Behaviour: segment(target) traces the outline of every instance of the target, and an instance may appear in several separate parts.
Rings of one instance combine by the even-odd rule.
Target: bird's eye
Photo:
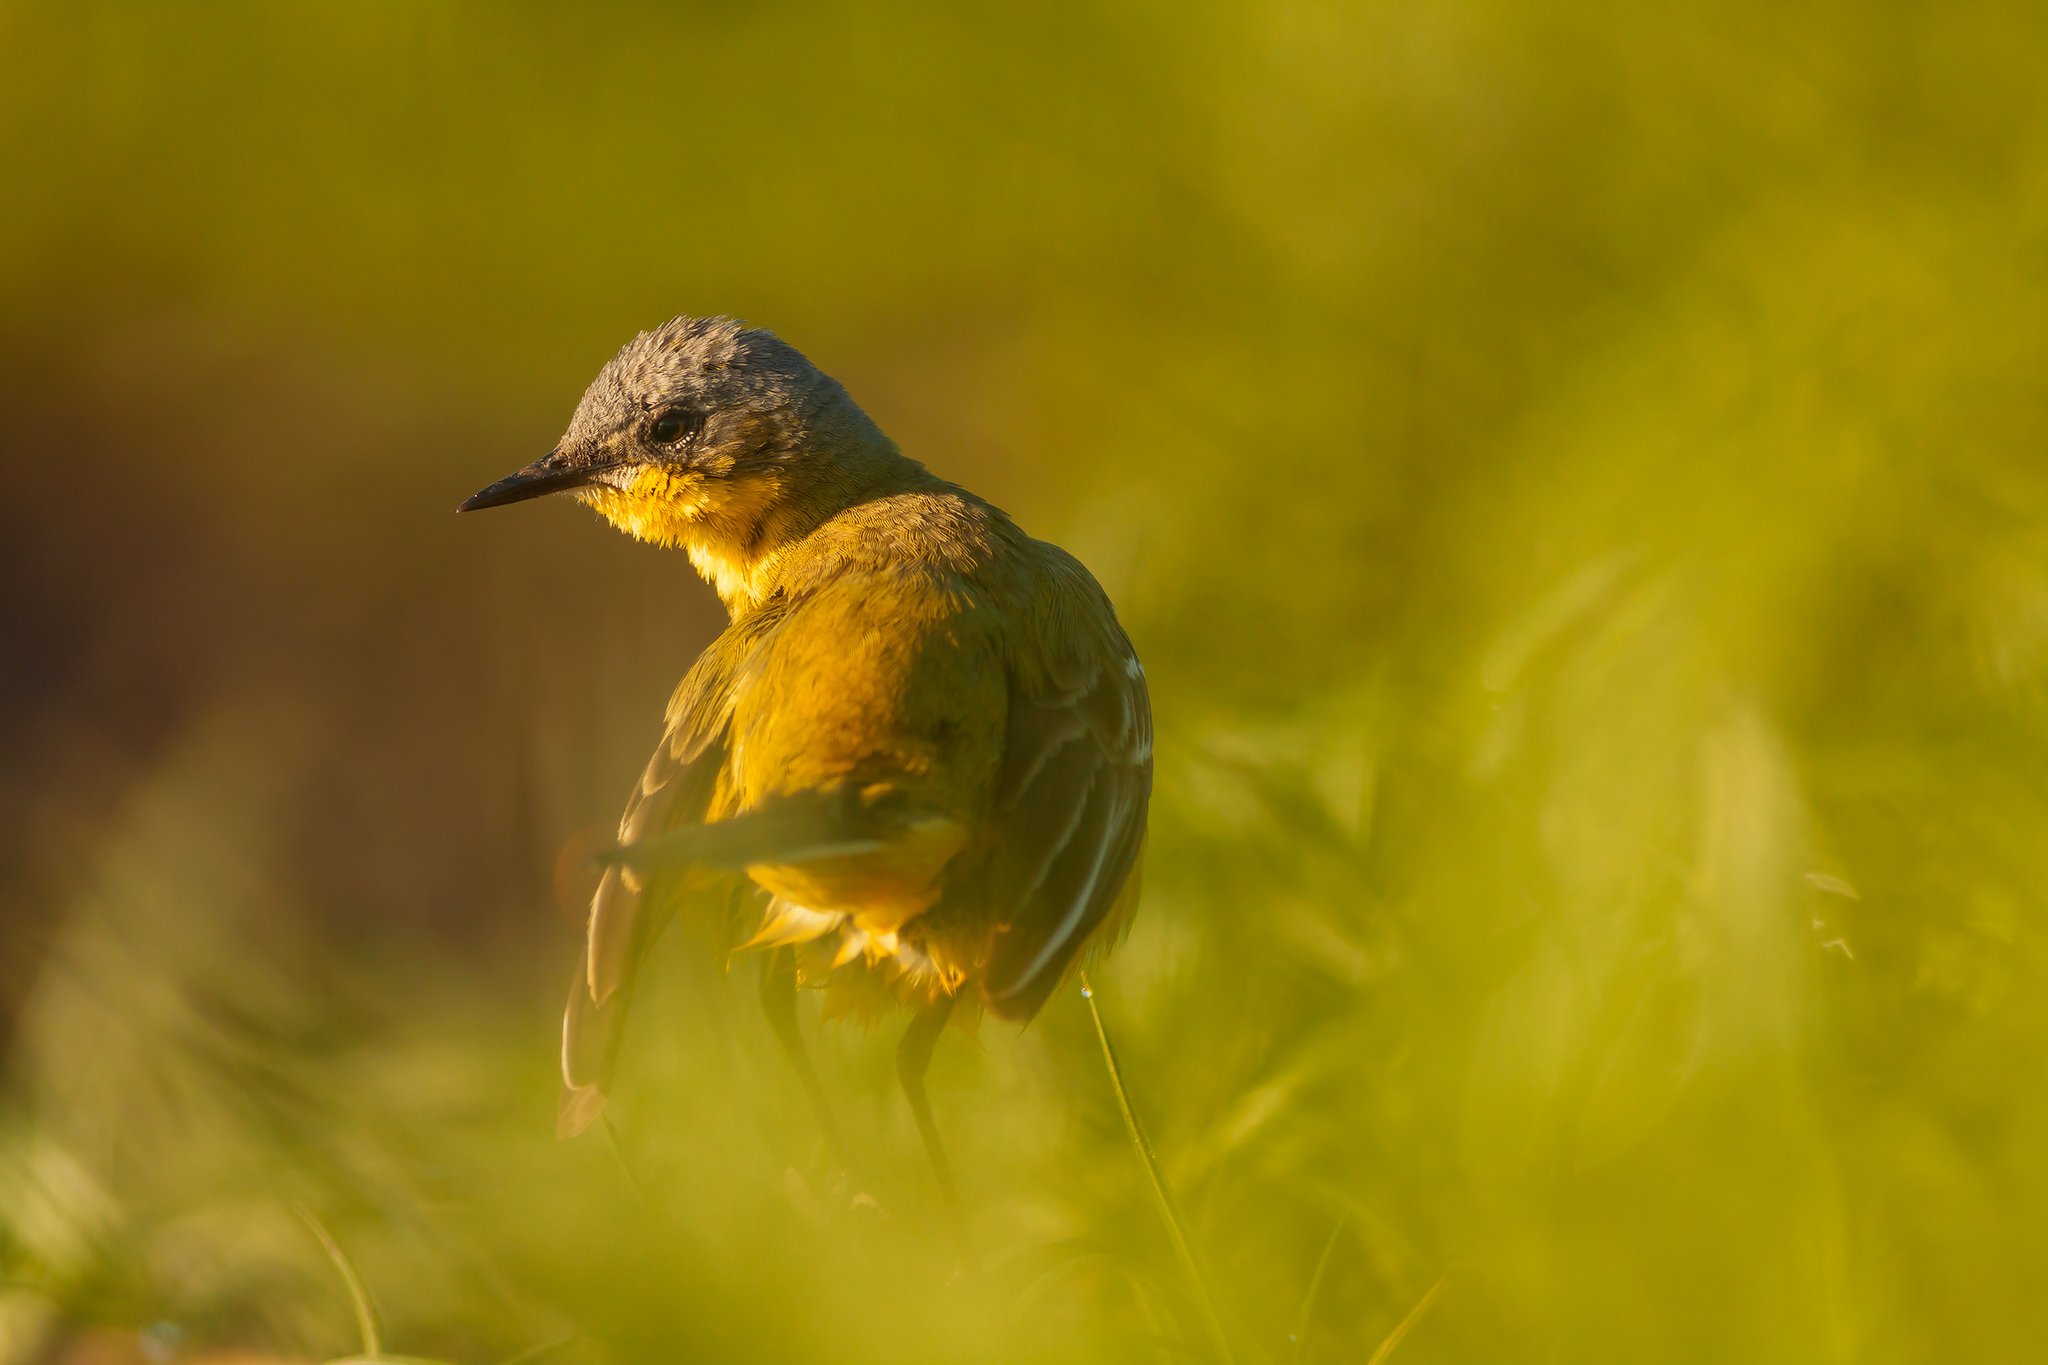
[[[652,442],[663,445],[675,445],[693,435],[699,424],[695,414],[682,409],[669,409],[657,415],[649,425],[648,431]]]

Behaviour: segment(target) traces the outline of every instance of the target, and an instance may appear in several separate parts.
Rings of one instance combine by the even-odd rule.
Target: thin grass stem
[[[645,1204],[647,1193],[627,1157],[622,1142],[609,1113],[600,1115],[600,1121],[607,1140],[608,1147],[626,1183],[637,1200]]]
[[[381,1339],[373,1306],[364,1283],[347,1255],[319,1218],[305,1205],[295,1202],[291,1206],[319,1243],[345,1284],[352,1304],[363,1354],[374,1359],[382,1356]]]
[[[1298,1365],[1304,1360],[1312,1317],[1328,1269],[1342,1234],[1349,1222],[1350,1215],[1348,1210],[1341,1214],[1326,1242],[1315,1266],[1298,1315],[1293,1337],[1292,1362]]]
[[[1156,1203],[1178,1257],[1191,1284],[1208,1333],[1219,1358],[1230,1365],[1236,1365],[1237,1357],[1219,1312],[1204,1269],[1185,1229],[1185,1222],[1150,1141],[1133,1106],[1086,972],[1081,974],[1081,994],[1085,999],[1128,1133],[1146,1171]]]
[[[1368,1365],[1384,1365],[1403,1340],[1428,1311],[1444,1287],[1446,1277],[1440,1277],[1425,1293],[1382,1342],[1370,1358]]]

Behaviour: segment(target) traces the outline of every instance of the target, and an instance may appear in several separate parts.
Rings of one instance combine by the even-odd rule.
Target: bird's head
[[[458,510],[477,510],[569,491],[625,533],[653,543],[683,547],[729,599],[727,578],[744,572],[774,540],[833,510],[883,467],[902,459],[839,385],[779,338],[727,318],[678,318],[634,337],[601,371],[586,391],[562,439],[546,456],[470,497]]]

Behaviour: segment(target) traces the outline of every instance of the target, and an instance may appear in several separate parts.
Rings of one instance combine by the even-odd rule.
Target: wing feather
[[[565,1087],[557,1127],[564,1137],[579,1131],[600,1111],[615,1068],[637,969],[674,912],[677,888],[666,878],[616,864],[607,867],[593,896],[583,958],[564,1013],[562,1062]],[[726,759],[726,739],[735,691],[757,649],[780,622],[782,613],[772,606],[730,627],[696,662],[670,699],[660,742],[629,798],[619,826],[621,843],[633,843],[708,818]]]
[[[987,886],[1000,918],[982,988],[991,1008],[1005,1017],[1025,1019],[1036,1013],[1118,901],[1142,848],[1151,777],[1151,718],[1141,670],[1119,634],[1090,671],[1066,666],[1060,681],[1071,684],[1050,696],[1033,697],[1013,688],[1005,755],[996,790],[996,818],[1002,833]]]

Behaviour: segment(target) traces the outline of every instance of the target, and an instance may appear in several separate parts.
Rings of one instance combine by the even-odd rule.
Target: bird
[[[634,539],[682,551],[725,606],[730,622],[689,669],[667,706],[660,742],[629,798],[589,909],[583,952],[564,1015],[558,1134],[573,1137],[601,1112],[612,1087],[629,1010],[651,945],[678,913],[704,916],[734,957],[759,953],[761,1003],[834,1148],[840,1138],[797,1022],[797,987],[824,991],[827,1014],[912,1013],[896,1052],[898,1078],[945,1198],[958,1214],[958,1196],[925,1090],[925,1073],[944,1027],[982,1014],[1028,1024],[1061,983],[1121,940],[1136,906],[1152,781],[1153,724],[1146,675],[1105,591],[1077,558],[1022,531],[1003,511],[906,456],[840,385],[775,334],[728,317],[677,317],[635,336],[601,369],[548,454],[463,501],[464,513],[564,492]]]

